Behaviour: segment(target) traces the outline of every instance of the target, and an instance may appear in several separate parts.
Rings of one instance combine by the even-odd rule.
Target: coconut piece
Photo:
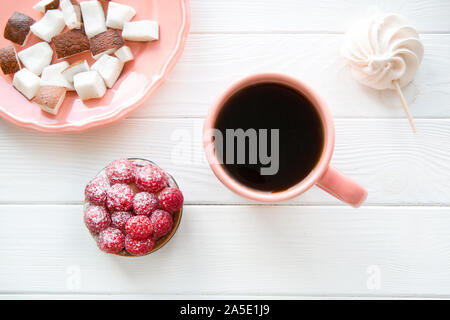
[[[30,100],[35,96],[38,91],[40,87],[40,79],[37,75],[25,68],[24,68],[14,74],[13,82],[13,86],[27,98]]]
[[[91,99],[100,98],[104,96],[107,90],[104,81],[97,71],[93,70],[94,71],[89,71],[76,74],[74,77],[74,86],[81,100],[87,100]]]
[[[49,65],[52,61],[53,51],[49,44],[45,42],[40,42],[18,53],[18,56],[23,65],[29,70],[37,75],[40,75],[45,67]]]
[[[122,36],[124,40],[143,42],[158,40],[159,38],[159,26],[157,22],[149,20],[141,20],[143,21],[127,22],[124,24]]]
[[[73,29],[71,30],[56,36],[52,39],[58,59],[67,58],[86,51],[90,50],[90,43],[83,29]]]
[[[117,31],[113,30],[108,30],[99,34],[90,39],[90,46],[92,55],[94,59],[98,60],[101,56],[113,53],[124,45],[124,42],[121,36]]]
[[[48,10],[54,9],[58,9],[58,8],[60,4],[60,0],[40,0],[34,7],[33,5],[33,9],[35,9],[44,13]]]
[[[41,86],[51,86],[64,87],[69,90],[74,90],[73,86],[62,74],[63,71],[69,67],[69,63],[66,61],[64,61],[59,63],[51,65],[45,68],[42,73],[41,78]]]
[[[131,51],[131,49],[127,46],[123,46],[115,52],[115,56],[116,56],[124,63],[134,60],[134,57]]]
[[[74,76],[79,73],[84,72],[86,72],[90,70],[90,68],[86,60],[83,61],[79,61],[74,63],[68,67],[64,70],[63,70],[62,74],[66,79],[68,81],[71,83],[75,82],[74,81]]]
[[[9,74],[13,74],[21,69],[20,62],[18,58],[16,50],[14,46],[12,45],[5,47],[0,49],[0,65],[2,70],[5,75]]]
[[[109,2],[108,9],[107,13],[106,26],[115,29],[123,29],[124,23],[131,21],[136,14],[136,10],[132,7],[127,5],[121,4],[114,2]]]
[[[30,17],[22,13],[18,12],[14,12],[14,13],[9,19],[4,30],[4,38],[5,38],[17,44],[24,46],[26,43],[30,34],[30,28],[36,21]]]
[[[84,1],[80,3],[80,4],[86,35],[90,38],[94,37],[94,36],[107,30],[106,25],[104,12],[102,7],[99,1]]]
[[[57,86],[41,86],[37,93],[35,98],[32,101],[37,104],[38,104],[41,109],[46,112],[55,115],[57,114],[66,96],[67,90],[66,88]]]
[[[101,76],[105,82],[108,88],[112,88],[116,82],[120,75],[123,69],[124,65],[118,58],[107,55],[103,55],[97,62],[92,65],[91,69],[97,71]]]
[[[43,40],[50,42],[54,36],[62,32],[65,27],[65,23],[63,13],[59,10],[48,10],[43,18],[31,26],[31,31],[37,36]]]
[[[81,26],[81,9],[79,3],[75,0],[61,0],[61,9],[64,16],[64,19],[66,24],[68,28],[73,29],[82,27]]]

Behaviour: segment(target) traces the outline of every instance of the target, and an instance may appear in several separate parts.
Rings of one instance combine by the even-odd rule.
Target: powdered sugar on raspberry
[[[183,205],[184,199],[182,192],[179,189],[175,188],[165,188],[158,196],[158,200],[160,208],[170,213],[180,210]]]
[[[150,253],[153,249],[158,238],[168,234],[172,230],[174,222],[171,214],[160,209],[177,211],[183,205],[183,196],[177,188],[171,188],[176,185],[171,176],[165,173],[163,169],[147,160],[139,159],[120,159],[113,162],[85,187],[85,212],[92,211],[87,215],[85,223],[87,227],[92,233],[96,233],[95,237],[99,248],[103,251],[114,254],[128,254],[138,256]],[[161,198],[162,205],[159,204],[158,198]],[[132,223],[135,217],[141,217]],[[125,252],[125,242],[127,247]]]
[[[126,224],[131,217],[133,217],[133,214],[130,212],[119,211],[117,212],[113,212],[111,215],[111,226],[116,228],[122,231],[123,232],[125,232],[125,228]]]
[[[109,253],[116,254],[123,250],[125,245],[125,237],[121,231],[117,229],[109,227],[111,228],[101,231],[97,239],[97,244],[100,250]]]
[[[153,233],[156,238],[158,238],[164,236],[169,233],[172,228],[173,224],[173,219],[171,214],[165,211],[161,210],[157,210],[152,214],[151,219],[150,217],[153,227]]]
[[[131,236],[134,239],[138,240],[142,240],[148,238],[153,232],[153,226],[149,218],[145,216],[134,216],[129,219],[126,225],[125,229],[127,234]]]
[[[107,179],[103,177],[97,177],[95,178],[89,182],[85,189],[85,194],[86,198],[91,204],[96,205],[103,206],[105,203],[107,195],[107,192],[109,188],[109,183]]]
[[[137,194],[136,194],[133,201],[133,210],[136,215],[144,215],[148,216],[152,214],[157,208],[158,206],[158,202],[157,197],[153,194],[151,194],[146,192],[142,192]]]
[[[109,227],[111,223],[111,219],[109,214],[104,207],[98,206],[91,206],[86,209],[84,216],[84,221],[86,226],[90,231],[95,232],[99,232]]]
[[[124,183],[128,184],[133,182],[135,178],[135,174],[136,168],[134,164],[128,159],[123,158],[114,161],[106,168],[105,172],[108,178],[112,184],[120,183]]]
[[[125,241],[125,248],[127,252],[134,256],[141,256],[149,253],[153,248],[155,244],[155,239],[152,237],[142,240],[137,240],[133,239],[130,235],[127,235]]]
[[[147,165],[136,170],[136,186],[142,190],[150,193],[154,193],[158,192],[167,186],[167,177],[165,173],[159,168],[153,165]]]
[[[107,202],[106,200],[107,208],[111,211],[128,211],[132,208],[133,202],[134,193],[132,189],[129,185],[123,184],[115,184],[108,190],[107,195]]]

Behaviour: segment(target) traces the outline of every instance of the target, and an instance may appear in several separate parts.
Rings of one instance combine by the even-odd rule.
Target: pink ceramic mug
[[[205,121],[203,133],[203,141],[207,159],[214,173],[219,180],[230,189],[237,194],[255,201],[272,202],[277,202],[287,200],[298,196],[315,185],[321,188],[337,198],[355,207],[359,207],[365,200],[367,196],[366,190],[358,184],[342,174],[330,165],[331,158],[334,150],[335,134],[334,123],[325,101],[311,88],[302,82],[289,76],[278,74],[257,74],[245,78],[231,85],[217,100],[210,110]],[[320,159],[314,168],[307,177],[292,187],[284,191],[274,193],[261,191],[250,188],[238,182],[226,172],[222,165],[217,160],[214,149],[214,139],[212,134],[215,124],[216,119],[221,109],[232,95],[246,87],[257,83],[279,83],[287,86],[299,91],[310,100],[317,109],[322,121],[324,129],[324,148]]]

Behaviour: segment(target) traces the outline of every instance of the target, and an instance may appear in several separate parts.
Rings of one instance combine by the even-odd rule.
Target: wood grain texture
[[[41,298],[73,298],[230,299],[278,298],[407,297],[450,297],[450,160],[450,59],[450,2],[446,0],[264,0],[191,0],[192,26],[185,53],[167,82],[141,109],[117,124],[80,134],[48,135],[22,130],[0,119],[0,299]],[[255,72],[282,72],[304,80],[323,95],[336,119],[336,149],[332,164],[365,186],[370,193],[366,206],[357,210],[347,207],[317,188],[285,204],[267,205],[251,203],[233,194],[215,178],[204,159],[201,143],[202,119],[217,96],[233,81]],[[174,175],[183,190],[187,203],[180,229],[173,240],[160,251],[148,257],[133,259],[110,256],[99,252],[82,222],[83,189],[88,180],[110,161],[123,156],[148,158],[155,161]],[[379,92],[360,86],[352,80],[349,69],[339,52],[344,33],[353,22],[373,10],[375,4],[381,10],[403,14],[420,31],[426,54],[415,80],[403,90],[419,129],[417,136],[412,134],[394,91]],[[378,271],[380,288],[367,286]]]
[[[448,277],[450,262],[450,208],[411,207],[397,208],[363,208],[357,212],[345,207],[263,207],[244,206],[239,208],[224,206],[186,206],[183,221],[177,234],[168,245],[153,255],[138,259],[110,256],[99,252],[82,223],[82,206],[0,206],[0,260],[0,293],[72,293],[175,295],[219,295],[324,296],[341,294],[371,296],[450,296],[450,281]],[[376,269],[380,280],[380,289],[375,289],[366,283],[373,275]],[[19,216],[27,223],[18,223]]]
[[[0,127],[0,158],[0,203],[81,203],[85,185],[96,173],[114,159],[122,157],[142,157],[155,161],[175,176],[185,194],[187,204],[240,204],[248,202],[225,188],[215,177],[205,161],[201,141],[202,119],[136,119],[123,121],[113,126],[93,130],[83,134],[63,135],[46,135],[20,129],[5,123]],[[336,149],[332,164],[367,188],[369,192],[368,205],[425,205],[450,204],[448,194],[450,187],[450,120],[417,120],[418,134],[413,134],[406,119],[380,120],[342,119],[336,121]],[[341,204],[322,190],[315,188],[290,202],[292,204]]]
[[[209,295],[183,295],[173,294],[169,295],[149,294],[98,294],[94,293],[82,294],[72,293],[42,294],[38,293],[36,294],[0,294],[0,300],[229,300],[301,300],[337,300],[352,299],[355,297],[342,295],[336,296],[324,296],[318,295],[310,296],[296,296],[280,295],[276,296],[256,295]],[[383,300],[387,298],[380,296],[364,296],[360,298],[371,300]],[[400,297],[390,297],[390,299],[397,300],[417,300],[413,297]],[[436,296],[421,298],[427,300],[432,300],[439,299],[435,297]],[[440,298],[443,300],[446,298]]]
[[[206,32],[262,32],[266,33],[275,32],[344,32],[355,20],[367,15],[377,9],[387,12],[399,13],[407,17],[411,24],[415,26],[421,32],[445,32],[450,31],[450,2],[443,0],[350,0],[343,1],[327,0],[268,0],[264,1],[252,0],[191,0],[192,18],[192,31],[201,33]]]
[[[138,111],[130,116],[134,118],[161,117],[203,117],[221,92],[234,81],[250,74],[261,72],[278,72],[292,75],[306,82],[318,91],[328,103],[334,117],[357,118],[405,118],[400,101],[393,90],[378,91],[359,85],[352,77],[346,61],[340,54],[343,35],[266,34],[248,35],[190,35],[184,55],[166,84],[155,96]],[[450,118],[450,109],[447,102],[450,98],[450,77],[450,60],[447,55],[450,50],[450,35],[421,35],[426,49],[425,58],[414,81],[403,90],[414,118]]]

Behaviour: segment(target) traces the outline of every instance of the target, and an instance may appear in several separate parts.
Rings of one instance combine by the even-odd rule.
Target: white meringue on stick
[[[407,103],[400,86],[398,80],[393,80],[393,84],[402,104],[402,106],[407,116],[414,133],[418,132],[414,121],[410,111]]]
[[[370,18],[359,22],[347,33],[345,42],[341,52],[350,62],[353,77],[360,83],[374,89],[381,90],[389,89],[396,90],[414,132],[416,132],[416,127],[403,94],[401,88],[409,84],[415,77],[417,70],[423,59],[424,53],[424,48],[417,32],[413,27],[409,25],[404,17],[396,14],[376,14]]]

